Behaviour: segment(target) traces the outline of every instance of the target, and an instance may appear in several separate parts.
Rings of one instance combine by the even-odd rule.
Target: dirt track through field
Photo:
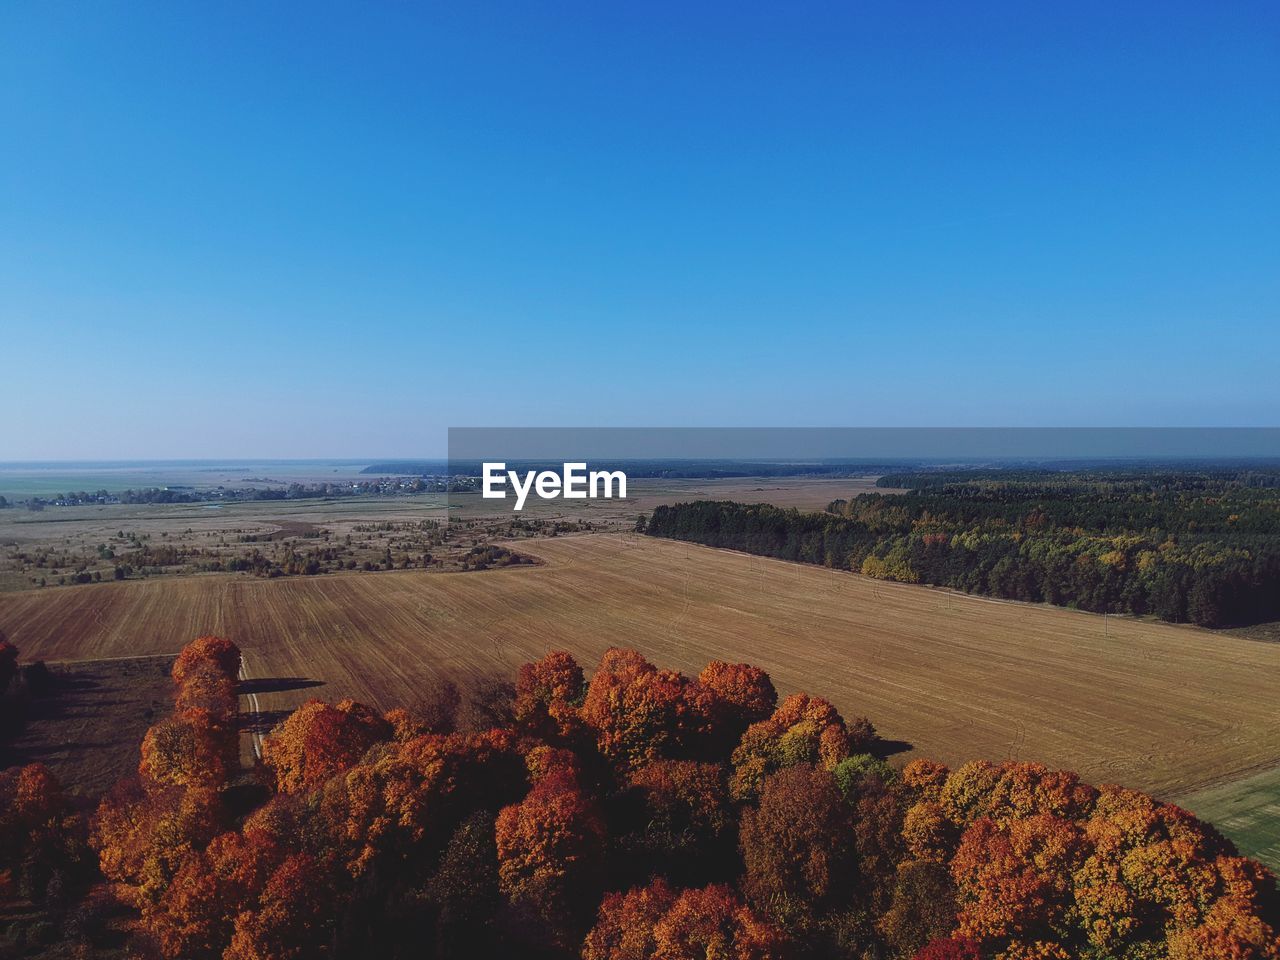
[[[199,633],[224,633],[244,648],[267,715],[314,697],[352,696],[386,708],[413,701],[433,676],[511,675],[520,663],[559,646],[573,651],[589,670],[608,645],[633,645],[659,663],[694,673],[713,657],[750,661],[768,669],[783,693],[803,689],[830,697],[847,716],[867,715],[884,735],[951,764],[973,757],[1036,759],[1077,770],[1094,782],[1115,781],[1169,795],[1280,761],[1280,718],[1272,700],[1280,682],[1280,647],[1190,628],[1095,616],[1055,608],[991,602],[916,586],[878,582],[840,572],[649,538],[596,535],[524,542],[518,548],[546,560],[544,565],[465,574],[399,572],[269,580],[210,576],[55,589],[0,595],[0,624],[29,658],[74,659],[168,652]],[[307,680],[323,682],[313,689],[284,689]]]
[[[249,720],[249,736],[253,757],[260,760],[262,756],[262,732],[260,728],[262,713],[258,694],[251,690],[243,695],[247,703],[241,709],[241,713],[247,713]],[[248,668],[248,657],[242,654],[238,674],[239,679],[243,685],[253,679],[250,675]]]

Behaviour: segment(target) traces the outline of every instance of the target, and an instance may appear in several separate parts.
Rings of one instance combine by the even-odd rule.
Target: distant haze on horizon
[[[1280,8],[1268,2],[1033,5],[1004,0],[979,4],[877,4],[437,5],[404,7],[7,4],[0,7],[0,196],[0,460],[322,458],[333,450],[382,451],[379,460],[442,457],[451,424],[1027,426],[1275,426],[1280,420]]]
[[[88,469],[103,472],[169,468],[195,475],[260,470],[280,470],[309,478],[329,472],[353,475],[366,468],[372,471],[407,465],[412,473],[422,466],[476,464],[483,461],[544,462],[587,460],[642,463],[647,461],[829,463],[970,463],[1083,461],[1280,460],[1280,427],[1210,428],[1104,428],[740,427],[655,427],[609,428],[565,427],[470,427],[449,429],[446,449],[413,456],[355,457],[235,457],[0,460],[0,473],[40,475]]]

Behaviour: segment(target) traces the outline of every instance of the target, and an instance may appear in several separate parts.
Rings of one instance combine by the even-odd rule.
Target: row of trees
[[[135,914],[133,952],[187,960],[300,960],[315,957],[581,957],[585,960],[798,960],[805,957],[1025,960],[1278,960],[1275,878],[1189,814],[1131,790],[1084,785],[1074,774],[1033,764],[973,762],[954,770],[920,759],[897,772],[876,756],[877,734],[866,720],[847,722],[830,702],[800,693],[779,701],[768,674],[749,665],[712,662],[695,678],[659,668],[632,650],[608,650],[589,681],[571,655],[559,651],[521,668],[514,685],[489,684],[463,705],[455,694],[384,714],[352,701],[303,704],[267,738],[253,776],[246,780],[235,761],[235,679],[240,652],[226,640],[200,638],[175,662],[175,709],[144,737],[138,773],[105,798],[89,833],[102,875]],[[0,779],[0,870],[35,858],[59,828],[45,774],[29,767]]]
[[[1008,478],[925,484],[904,495],[869,494],[833,502],[826,513],[808,513],[766,505],[703,501],[659,507],[638,529],[649,534],[856,571],[877,578],[938,585],[1010,599],[1068,605],[1097,612],[1121,612],[1214,627],[1280,618],[1280,495],[1275,488],[1245,485],[1243,480],[1201,479],[1189,490],[1164,478],[1103,481],[1055,474],[1052,481]]]

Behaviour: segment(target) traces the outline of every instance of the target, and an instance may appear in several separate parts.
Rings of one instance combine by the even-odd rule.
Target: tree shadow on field
[[[894,755],[912,750],[914,746],[910,741],[891,739],[878,739],[872,748],[873,755],[882,760]]]
[[[237,685],[237,693],[241,695],[271,693],[309,688],[323,685],[325,681],[299,677],[271,677],[269,678],[253,678],[239,681]]]
[[[58,663],[48,666],[39,661],[23,665],[19,680],[11,684],[0,704],[0,713],[11,725],[0,736],[0,766],[38,762],[48,766],[77,806],[91,806],[122,774],[137,768],[139,744],[149,726],[172,710],[173,684],[170,674],[172,656],[158,656],[124,660],[96,660]]]
[[[255,713],[240,713],[237,718],[237,728],[242,731],[246,731],[260,734],[268,734],[294,712],[288,708],[283,710],[259,711]]]
[[[73,744],[63,742],[17,743],[31,729],[39,730],[42,724],[68,720],[93,719],[101,715],[94,708],[94,698],[104,685],[95,679],[48,671],[42,662],[39,666],[44,678],[38,685],[26,684],[21,673],[0,701],[0,768],[42,761],[51,756],[65,754]],[[105,708],[118,705],[121,701],[101,699],[97,705]]]

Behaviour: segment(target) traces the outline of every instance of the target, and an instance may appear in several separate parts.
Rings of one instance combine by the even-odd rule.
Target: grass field
[[[244,647],[264,711],[284,710],[314,694],[333,699],[348,694],[385,708],[413,701],[431,677],[512,673],[518,664],[558,646],[570,649],[589,666],[612,643],[636,646],[658,662],[694,672],[712,657],[748,660],[768,669],[783,692],[805,689],[827,695],[848,715],[867,714],[886,737],[909,742],[919,752],[953,763],[974,757],[1036,759],[1077,770],[1093,781],[1120,782],[1170,797],[1280,763],[1280,718],[1271,699],[1280,677],[1280,647],[1192,629],[972,598],[916,586],[883,583],[839,572],[635,536],[595,536],[529,541],[521,548],[547,561],[542,566],[466,574],[388,573],[274,580],[211,576],[86,586],[0,595],[0,624],[29,658],[70,659],[172,653],[196,633],[225,633]]]
[[[1268,865],[1275,871],[1280,871],[1280,766],[1237,781],[1211,787],[1174,799],[1201,818],[1214,824],[1244,851]]]
[[[140,742],[149,726],[172,709],[173,684],[170,675],[171,657],[145,657],[49,664],[56,683],[51,695],[31,700],[26,725],[15,740],[0,752],[18,764],[41,762],[49,768],[74,798],[88,802],[101,795],[126,771],[137,766]]]

